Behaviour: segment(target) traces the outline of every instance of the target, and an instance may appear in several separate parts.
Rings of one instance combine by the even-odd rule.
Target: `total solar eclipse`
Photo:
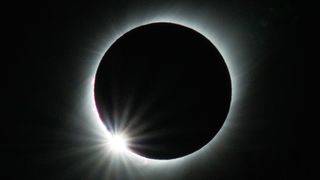
[[[128,147],[132,152],[144,157],[154,159],[174,159],[190,154],[200,149],[213,139],[222,126],[227,116],[231,100],[231,81],[228,69],[223,58],[217,49],[206,37],[192,29],[181,25],[170,23],[153,23],[134,28],[117,39],[106,52],[99,65],[96,73],[94,89],[95,101],[100,118],[108,130],[112,134],[124,133],[128,138]]]

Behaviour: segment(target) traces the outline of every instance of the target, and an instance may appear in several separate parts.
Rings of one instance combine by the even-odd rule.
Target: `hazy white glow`
[[[99,124],[100,128],[104,129],[104,132],[108,134],[109,137],[113,137],[112,136],[105,127],[100,118],[96,109],[94,97],[94,84],[96,71],[99,64],[101,60],[105,53],[114,42],[120,37],[127,32],[137,27],[151,23],[162,22],[174,23],[182,25],[187,27],[193,29],[203,35],[207,38],[217,47],[219,51],[222,55],[227,65],[231,76],[232,90],[232,96],[235,97],[236,95],[237,87],[235,83],[237,76],[234,74],[235,64],[230,56],[227,56],[227,49],[219,40],[218,35],[213,32],[208,31],[205,27],[202,27],[201,23],[197,23],[190,20],[181,19],[174,16],[161,16],[152,18],[144,22],[126,24],[128,25],[124,29],[120,29],[114,37],[109,37],[104,39],[109,39],[108,43],[101,46],[105,48],[103,48],[101,54],[97,56],[97,61],[95,65],[91,81],[92,83],[89,91],[89,95],[91,94],[89,102],[91,102],[92,115],[96,120]],[[119,136],[114,139],[110,141],[110,147],[113,152],[119,152],[118,150],[122,151],[122,155],[126,157],[127,161],[132,160],[136,163],[137,162],[142,162],[141,166],[142,165],[150,164],[150,163],[154,166],[163,166],[163,165],[167,166],[180,164],[185,161],[191,161],[196,158],[196,154],[200,154],[204,155],[208,149],[208,145],[213,143],[212,141],[208,144],[194,153],[179,158],[167,160],[158,160],[146,158],[139,155],[127,149]],[[214,139],[219,139],[218,136],[221,136],[222,127],[219,132]],[[231,114],[233,110],[233,102],[232,100],[230,109],[229,114]],[[228,121],[226,119],[224,126]]]
[[[108,146],[112,152],[118,153],[125,152],[128,150],[127,147],[127,138],[122,134],[117,134],[115,135],[111,135],[108,139]]]
[[[171,13],[167,12],[167,13],[146,18],[131,19],[123,26],[115,28],[116,29],[111,36],[110,33],[103,34],[99,39],[105,39],[105,41],[97,45],[96,56],[92,59],[97,59],[93,63],[90,71],[91,75],[91,80],[90,78],[86,96],[84,99],[88,106],[85,112],[89,112],[91,123],[96,128],[92,128],[101,135],[111,137],[110,146],[106,146],[107,149],[116,152],[120,152],[115,149],[125,149],[125,152],[121,153],[121,156],[125,162],[125,164],[134,164],[135,167],[156,168],[172,169],[185,163],[190,163],[201,158],[205,158],[209,151],[216,151],[220,147],[225,144],[224,138],[228,133],[231,119],[235,119],[236,113],[235,105],[239,92],[239,84],[241,84],[241,74],[243,71],[240,67],[241,63],[245,61],[230,52],[236,52],[234,47],[239,47],[233,44],[238,41],[242,42],[236,35],[232,42],[226,38],[235,33],[227,30],[236,29],[234,28],[227,29],[218,27],[220,21],[215,22],[211,19],[199,21],[200,17],[187,13],[180,12],[179,14]],[[112,140],[112,136],[100,119],[95,105],[94,94],[94,81],[97,68],[105,53],[114,42],[125,33],[137,27],[156,22],[166,22],[179,24],[193,29],[208,38],[217,48],[223,57],[228,67],[231,76],[232,90],[232,98],[229,113],[223,126],[214,138],[215,139],[202,148],[195,152],[186,156],[175,159],[165,160],[158,160],[145,158],[123,147],[125,146],[120,137],[117,137]]]

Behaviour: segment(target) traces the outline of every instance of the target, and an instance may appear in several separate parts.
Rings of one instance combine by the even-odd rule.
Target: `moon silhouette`
[[[230,108],[232,88],[230,75],[224,59],[217,49],[206,37],[192,29],[181,25],[170,23],[152,23],[135,28],[126,33],[116,40],[106,52],[99,65],[96,73],[94,89],[96,106],[101,119],[111,133],[125,133],[129,139],[128,148],[133,152],[144,157],[154,159],[174,159],[190,154],[200,149],[212,140],[224,123]]]

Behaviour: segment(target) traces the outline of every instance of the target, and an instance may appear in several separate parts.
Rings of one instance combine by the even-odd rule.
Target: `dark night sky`
[[[300,83],[303,79],[303,57],[299,24],[301,18],[298,5],[290,1],[206,1],[202,0],[194,1],[107,1],[96,3],[92,1],[72,3],[37,3],[13,4],[8,6],[3,34],[6,47],[5,56],[1,63],[4,82],[1,87],[2,93],[2,105],[0,157],[1,168],[0,179],[55,179],[249,179],[290,179],[297,177],[309,179],[300,150],[304,138],[301,134],[305,129],[304,123],[300,123],[299,115],[303,108]],[[130,165],[126,168],[120,167],[116,170],[106,173],[110,165],[103,164],[96,168],[94,159],[95,151],[86,149],[95,144],[90,138],[94,130],[87,126],[83,96],[86,92],[87,80],[91,78],[98,57],[105,52],[106,45],[130,26],[136,26],[149,21],[150,17],[174,16],[187,22],[191,16],[190,24],[196,22],[208,32],[215,31],[219,44],[229,50],[225,59],[232,56],[236,76],[239,80],[236,109],[225,131],[222,145],[202,156],[178,166],[176,170],[149,168],[150,172],[140,172],[140,166]]]

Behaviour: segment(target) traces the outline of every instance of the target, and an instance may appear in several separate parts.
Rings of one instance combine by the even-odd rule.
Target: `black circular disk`
[[[101,119],[111,133],[125,133],[129,140],[129,148],[135,153],[148,158],[157,159],[171,159],[181,157],[197,151],[209,142],[216,134],[222,126],[227,116],[231,100],[231,82],[228,70],[222,56],[212,43],[201,34],[189,28],[180,25],[169,23],[154,23],[138,27],[126,33],[113,43],[102,59],[97,70],[94,89],[96,105]]]

